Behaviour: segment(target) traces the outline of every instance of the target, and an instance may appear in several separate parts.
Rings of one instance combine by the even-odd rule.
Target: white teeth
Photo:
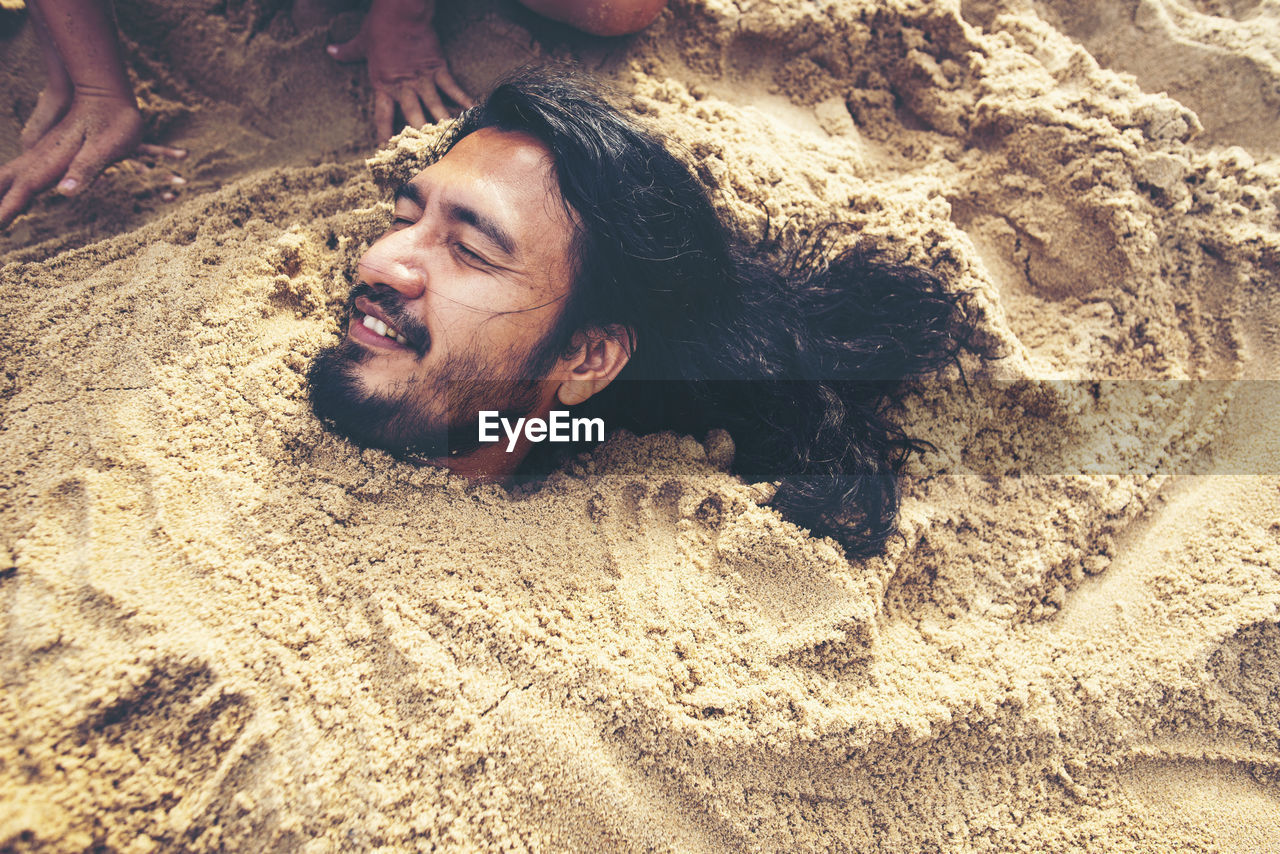
[[[365,314],[361,322],[362,325],[378,334],[396,341],[404,346],[408,344],[407,339],[394,328],[389,326],[382,321],[370,315]]]

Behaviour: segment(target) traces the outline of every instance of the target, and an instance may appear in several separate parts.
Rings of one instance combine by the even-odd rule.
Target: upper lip
[[[358,311],[381,321],[404,337],[414,349],[418,349],[418,342],[414,341],[399,325],[388,318],[383,310],[364,296],[355,299],[354,308]]]

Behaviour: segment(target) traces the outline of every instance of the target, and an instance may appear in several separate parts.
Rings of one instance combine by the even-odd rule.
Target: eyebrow
[[[515,243],[509,232],[499,223],[479,211],[461,204],[449,204],[446,209],[446,214],[450,219],[476,229],[507,256],[515,258]],[[413,183],[405,182],[394,191],[394,201],[406,200],[421,208],[425,207],[425,198],[421,189]]]

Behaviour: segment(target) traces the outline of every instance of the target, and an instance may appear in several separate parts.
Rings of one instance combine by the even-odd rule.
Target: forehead
[[[499,224],[514,237],[516,259],[525,267],[535,264],[545,264],[557,259],[567,265],[573,227],[560,195],[554,172],[554,161],[550,151],[536,138],[526,133],[483,128],[464,137],[440,159],[414,177],[411,183],[421,190],[429,205],[434,198],[444,205],[458,205],[473,209]]]

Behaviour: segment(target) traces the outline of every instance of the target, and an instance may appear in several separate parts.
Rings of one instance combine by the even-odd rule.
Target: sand
[[[44,199],[1,240],[0,590],[0,850],[1007,851],[1280,851],[1280,314],[1280,5],[1274,1],[1037,2],[677,0],[638,38],[598,43],[545,24],[503,2],[446,10],[440,23],[456,76],[475,92],[518,61],[573,56],[610,79],[721,188],[720,203],[756,232],[841,219],[974,293],[978,331],[963,368],[918,385],[900,415],[938,446],[905,477],[901,531],[881,558],[855,562],[768,509],[769,488],[727,474],[731,436],[617,436],[535,488],[510,493],[355,448],[321,430],[306,406],[303,371],[316,349],[334,340],[355,259],[386,222],[388,181],[412,169],[436,130],[408,131],[375,158],[362,71],[328,63],[325,27],[296,27],[284,2],[236,4],[119,0],[120,25],[152,134],[192,149],[179,202],[162,202],[163,176],[113,168],[81,201]],[[11,156],[38,86],[21,14],[0,11],[0,54],[15,113],[0,126],[0,156]]]

